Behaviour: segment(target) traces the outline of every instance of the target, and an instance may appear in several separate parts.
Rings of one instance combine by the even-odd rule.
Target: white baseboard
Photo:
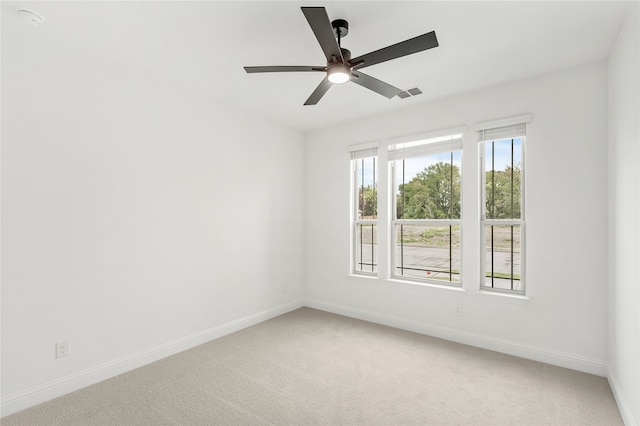
[[[605,377],[607,376],[607,362],[577,355],[493,337],[461,331],[449,328],[377,313],[324,302],[318,300],[306,299],[304,304],[309,307],[329,312],[426,335],[515,356]]]
[[[124,373],[183,351],[243,329],[299,308],[304,306],[301,299],[292,302],[262,311],[170,342],[135,353],[130,355],[44,384],[3,398],[0,402],[0,412],[3,417],[41,403]]]
[[[0,402],[0,414],[6,416],[49,400],[110,378],[240,330],[299,308],[305,306],[350,317],[461,343],[597,375],[609,377],[611,387],[626,425],[635,425],[631,412],[605,362],[576,355],[506,340],[419,322],[369,311],[361,310],[311,299],[295,301],[250,315],[134,354],[64,377],[4,398]]]
[[[631,410],[625,397],[621,390],[618,382],[610,368],[608,368],[608,372],[607,376],[609,383],[610,387],[624,423],[627,426],[636,426],[640,425],[640,419],[634,419]]]

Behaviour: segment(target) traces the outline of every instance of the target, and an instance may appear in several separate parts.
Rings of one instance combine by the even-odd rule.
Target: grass
[[[402,239],[405,244],[410,244],[427,247],[448,247],[450,230],[448,225],[441,226],[419,225],[403,225],[403,230]],[[452,241],[454,246],[459,247],[460,235],[460,227],[457,225],[451,227]],[[397,243],[400,244],[400,234],[398,231],[397,236]]]
[[[403,233],[402,238],[405,245],[440,248],[449,246],[449,225],[440,226],[422,225],[403,225]],[[506,226],[495,226],[493,245],[495,251],[511,251],[511,236],[510,227]],[[375,244],[377,239],[377,227],[373,233],[370,225],[364,225],[362,228],[362,243],[367,244]],[[451,226],[452,245],[457,248],[460,247],[460,225]],[[519,253],[520,243],[520,232],[514,232],[514,250]],[[485,236],[485,243],[487,247],[491,247],[491,239],[490,234],[488,231]],[[401,244],[399,228],[398,227],[397,238],[397,244]],[[357,239],[360,243],[360,234],[358,231]]]
[[[486,273],[486,277],[489,278],[493,276],[495,278],[507,279],[511,279],[511,275],[507,273],[495,272],[494,271],[492,275],[490,272]],[[520,275],[518,274],[514,274],[513,277],[514,280],[520,280]]]
[[[494,249],[510,250],[512,241],[511,234],[511,226],[494,226],[493,241]],[[520,244],[520,233],[518,227],[514,227],[513,240],[515,250],[517,251]],[[491,237],[490,228],[488,225],[485,230],[485,243],[487,247],[491,247]]]

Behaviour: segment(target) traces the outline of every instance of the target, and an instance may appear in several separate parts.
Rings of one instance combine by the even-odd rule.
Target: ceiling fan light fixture
[[[346,64],[338,63],[340,64],[334,64],[329,67],[327,71],[328,80],[332,83],[338,84],[347,83],[350,79],[350,67]]]

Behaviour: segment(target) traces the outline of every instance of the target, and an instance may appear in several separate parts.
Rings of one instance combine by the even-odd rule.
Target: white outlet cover
[[[69,345],[67,341],[62,341],[64,342],[57,342],[56,345],[56,358],[58,358],[65,357],[69,355]]]

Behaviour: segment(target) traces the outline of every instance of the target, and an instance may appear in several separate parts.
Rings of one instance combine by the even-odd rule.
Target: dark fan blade
[[[439,45],[434,31],[416,37],[355,58],[349,61],[351,65],[357,68],[362,68],[393,59],[408,55],[436,47]]]
[[[324,7],[301,7],[302,10],[324,53],[328,62],[334,62],[331,57],[335,57],[339,62],[343,62],[342,54],[327,14]]]
[[[316,105],[328,90],[331,87],[332,83],[328,81],[326,76],[321,83],[317,87],[311,95],[306,101],[303,105]]]
[[[255,73],[278,72],[297,72],[318,71],[322,72],[326,71],[326,67],[320,66],[257,66],[243,67],[247,73]]]
[[[353,78],[350,80],[353,82],[364,87],[382,95],[390,99],[399,94],[402,90],[382,81],[363,73],[358,71],[359,72],[352,72]]]

